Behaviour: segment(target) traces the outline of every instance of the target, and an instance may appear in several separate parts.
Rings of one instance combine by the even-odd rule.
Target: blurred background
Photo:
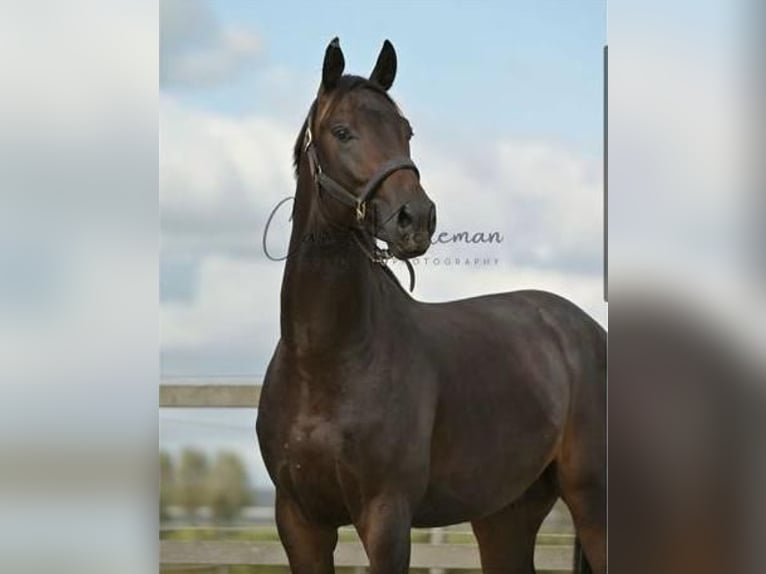
[[[492,242],[453,241],[436,245],[414,263],[417,274],[416,297],[433,302],[521,288],[545,288],[571,298],[605,325],[607,317],[603,293],[603,47],[605,43],[605,2],[487,3],[481,7],[463,2],[360,5],[352,2],[280,4],[162,0],[160,4],[160,207],[161,224],[160,293],[162,383],[168,385],[259,385],[279,335],[279,293],[283,264],[266,256],[284,256],[290,233],[289,208],[276,211],[262,247],[267,220],[280,201],[294,194],[292,147],[319,85],[325,46],[339,35],[348,73],[369,75],[384,39],[390,39],[398,52],[398,74],[391,93],[414,127],[413,156],[421,171],[423,185],[438,206],[438,233],[495,236]],[[163,455],[163,538],[245,536],[276,540],[273,522],[273,493],[254,436],[255,409],[163,408],[160,412],[160,445]],[[571,549],[571,525],[562,506],[547,531]],[[448,534],[459,541],[474,542],[467,524]],[[191,497],[188,481],[207,485]],[[406,278],[403,266],[393,264],[394,271]],[[231,498],[221,501],[220,483]]]
[[[165,536],[221,536],[227,527],[257,528],[270,496],[253,435],[254,408],[162,408],[157,419],[158,384],[256,386],[276,340],[277,296],[282,264],[266,260],[260,246],[265,219],[275,204],[292,193],[290,148],[317,86],[322,52],[329,38],[339,34],[351,72],[368,72],[386,36],[398,49],[400,68],[392,93],[415,126],[414,153],[445,232],[500,232],[502,243],[435,245],[432,260],[419,262],[416,297],[437,300],[534,285],[569,296],[606,326],[606,305],[602,300],[601,46],[610,43],[609,113],[610,487],[610,562],[616,572],[763,572],[766,565],[764,410],[763,199],[763,5],[752,0],[610,1],[605,24],[603,2],[429,3],[390,3],[362,7],[352,3],[136,2],[26,0],[4,2],[0,28],[0,354],[0,570],[12,572],[137,572],[158,568],[158,530]],[[276,254],[284,247],[290,225],[280,211],[266,241]],[[455,259],[480,263],[457,267]]]

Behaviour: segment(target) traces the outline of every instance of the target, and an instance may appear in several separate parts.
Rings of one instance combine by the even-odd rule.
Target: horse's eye
[[[344,126],[339,126],[332,129],[333,135],[340,141],[345,143],[351,140],[353,136],[348,128]]]

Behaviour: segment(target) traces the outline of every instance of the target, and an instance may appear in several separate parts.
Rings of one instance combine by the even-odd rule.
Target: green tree
[[[179,466],[176,474],[175,487],[175,498],[178,503],[186,512],[189,517],[193,518],[197,509],[209,502],[208,492],[209,466],[207,456],[202,452],[195,449],[184,449],[181,454]]]
[[[210,476],[209,502],[214,520],[219,521],[230,521],[238,516],[242,508],[250,502],[249,483],[246,469],[239,456],[230,452],[223,452],[218,454]]]
[[[172,457],[165,451],[160,451],[160,485],[159,500],[160,520],[166,520],[168,516],[168,507],[173,503],[174,483],[175,478]]]

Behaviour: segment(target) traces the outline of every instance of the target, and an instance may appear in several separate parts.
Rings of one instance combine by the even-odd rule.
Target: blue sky
[[[185,101],[227,114],[272,113],[275,108],[296,119],[306,111],[311,92],[295,94],[295,103],[284,110],[278,103],[285,95],[273,91],[272,74],[281,72],[299,80],[294,87],[297,92],[318,81],[324,47],[333,36],[339,36],[346,56],[347,70],[361,74],[370,71],[383,39],[390,38],[399,53],[399,71],[393,94],[406,106],[405,111],[422,123],[438,125],[448,119],[466,133],[496,136],[501,133],[556,138],[589,154],[600,154],[601,127],[601,54],[605,39],[605,1],[568,2],[547,0],[535,2],[481,2],[481,9],[471,2],[384,2],[375,4],[354,2],[217,2],[210,5],[221,25],[247,29],[259,37],[262,45],[252,72],[207,89],[165,89]]]

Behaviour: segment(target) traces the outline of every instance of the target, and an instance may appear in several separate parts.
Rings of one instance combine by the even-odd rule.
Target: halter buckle
[[[304,150],[307,156],[311,172],[313,173],[315,177],[322,173],[322,168],[316,156],[316,151],[313,147],[313,137],[310,125],[307,126],[304,138]]]
[[[356,211],[356,215],[357,221],[362,222],[364,221],[366,214],[366,203],[362,201],[357,203]]]

